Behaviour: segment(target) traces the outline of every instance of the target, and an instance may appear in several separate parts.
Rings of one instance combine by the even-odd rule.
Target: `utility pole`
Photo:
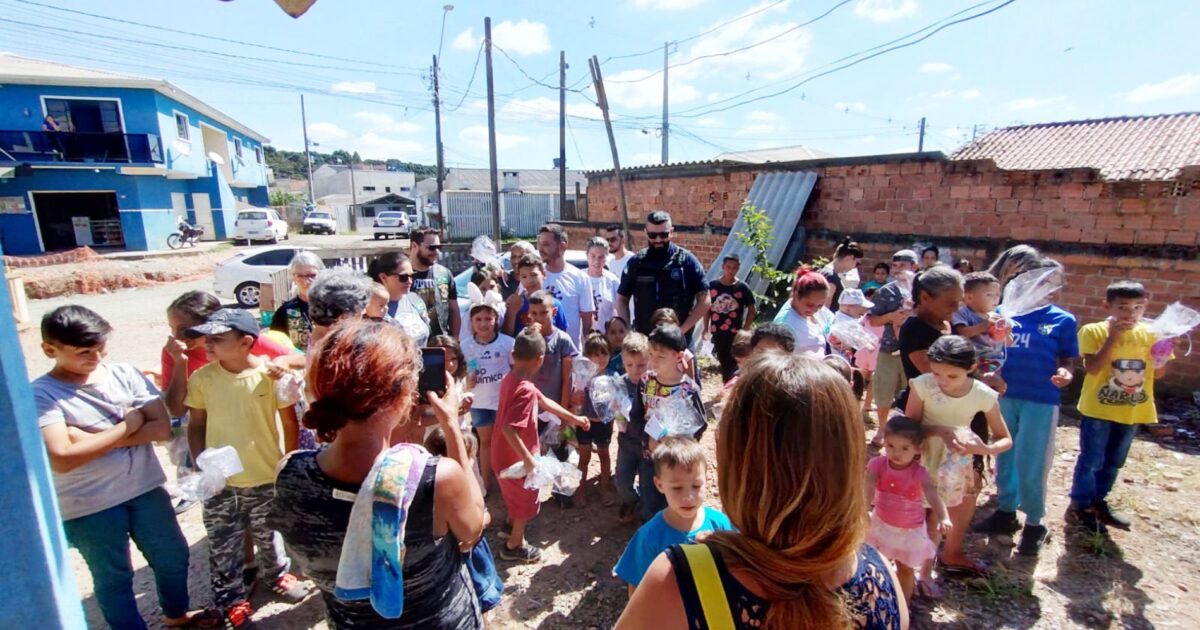
[[[922,117],[919,122],[919,137],[918,152],[923,152],[923,148],[925,133],[926,122],[926,118]]]
[[[669,64],[668,62],[669,42],[664,42],[664,49],[663,91],[663,102],[662,125],[661,133],[662,137],[662,162],[665,166],[668,162],[669,129],[668,116],[668,78]]]
[[[560,51],[560,84],[559,89],[560,95],[559,141],[559,220],[563,219],[563,209],[565,204],[566,186],[566,152],[565,141],[566,107],[565,102],[566,82],[566,73],[565,51]]]
[[[485,17],[485,38],[488,130],[491,200],[494,226],[493,237],[495,244],[499,247],[502,239],[501,218],[499,199],[498,171],[495,124],[494,79],[493,75],[492,52],[491,23],[490,17]]]
[[[357,229],[357,192],[355,182],[353,159],[353,152],[348,160],[352,201],[351,210],[349,218],[350,231],[354,233]]]
[[[608,104],[601,71],[600,63],[597,56],[593,56],[589,61],[589,66],[594,83],[594,87],[599,107],[601,108],[607,132],[614,165],[614,171],[618,186],[619,202],[622,214],[622,228],[628,242],[633,245],[632,236],[629,227],[628,210],[619,160],[618,151],[609,112]]]
[[[448,218],[442,201],[444,184],[444,161],[441,124],[439,81],[439,61],[437,55],[433,55],[433,102],[435,113],[435,124],[436,166],[437,170],[436,179],[438,208],[441,219],[440,223],[441,239],[447,240],[447,223]]]
[[[307,131],[306,117],[304,96],[302,93],[300,97],[302,116],[302,124],[308,177],[307,181],[309,196],[309,201],[315,208],[315,201],[312,170],[312,164]]]

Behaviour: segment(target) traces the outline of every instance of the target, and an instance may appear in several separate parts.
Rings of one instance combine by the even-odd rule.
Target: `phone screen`
[[[446,348],[427,348],[422,348],[422,368],[419,378],[418,388],[419,392],[419,399],[423,402],[429,402],[426,393],[431,391],[441,395],[446,394],[447,386],[445,375],[446,365]]]

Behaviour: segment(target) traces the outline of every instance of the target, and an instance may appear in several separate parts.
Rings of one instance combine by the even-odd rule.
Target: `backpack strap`
[[[679,546],[689,568],[708,630],[735,630],[733,616],[712,551],[705,544],[689,544]]]

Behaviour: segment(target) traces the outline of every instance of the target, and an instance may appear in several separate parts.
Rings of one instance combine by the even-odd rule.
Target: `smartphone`
[[[418,389],[420,402],[428,403],[427,392],[434,392],[442,396],[447,392],[446,371],[446,349],[439,347],[426,347],[421,349],[422,355],[422,368],[419,376]]]

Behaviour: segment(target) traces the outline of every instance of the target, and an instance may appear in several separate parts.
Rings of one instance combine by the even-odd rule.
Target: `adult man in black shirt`
[[[654,311],[662,307],[673,308],[682,323],[680,327],[691,341],[691,332],[706,316],[711,303],[704,271],[697,257],[686,249],[671,243],[672,229],[671,217],[666,211],[656,210],[647,215],[645,230],[648,246],[635,254],[628,264],[618,286],[617,313],[645,335],[652,331],[651,320]],[[634,300],[636,310],[630,320],[630,298]]]
[[[457,337],[459,332],[460,316],[457,300],[456,286],[453,275],[447,268],[437,263],[441,249],[440,236],[437,230],[432,228],[419,228],[412,231],[410,237],[410,256],[414,270],[412,290],[425,302],[430,317],[430,337],[443,334]]]

